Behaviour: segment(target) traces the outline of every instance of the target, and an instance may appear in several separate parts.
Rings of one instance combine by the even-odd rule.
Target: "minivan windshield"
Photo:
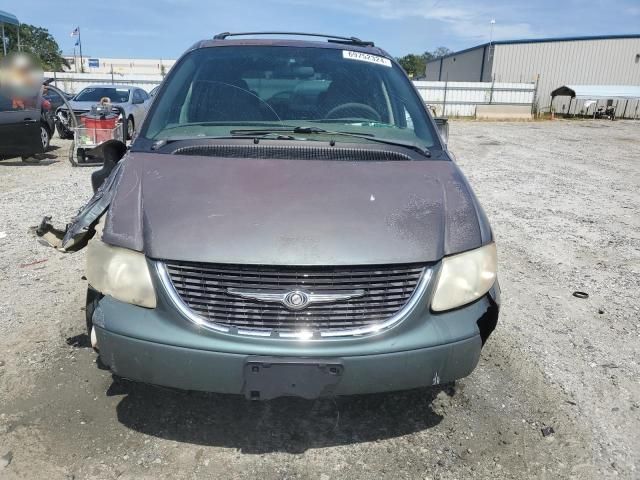
[[[421,100],[401,68],[386,57],[350,50],[348,44],[341,48],[328,48],[281,46],[231,45],[227,46],[197,49],[186,55],[172,70],[157,98],[140,136],[152,140],[162,140],[234,135],[259,131],[292,131],[298,126],[317,134],[321,131],[357,134],[331,137],[336,142],[367,141],[365,137],[376,138],[416,144],[427,148],[433,146],[437,139]]]
[[[91,102],[99,102],[102,98],[107,97],[114,103],[124,103],[128,102],[130,92],[128,88],[91,87],[83,89],[75,98],[74,101]]]

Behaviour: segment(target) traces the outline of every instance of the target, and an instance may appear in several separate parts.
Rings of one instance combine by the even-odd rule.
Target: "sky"
[[[469,0],[174,0],[24,0],[20,2],[0,0],[0,9],[13,13],[23,22],[47,28],[56,39],[64,53],[72,53],[75,40],[69,34],[78,25],[81,31],[84,56],[127,58],[176,58],[193,43],[223,31],[279,30],[317,32],[356,37],[373,41],[394,56],[424,52],[442,46],[457,50],[487,42],[490,36],[491,20],[495,19],[493,40],[510,39],[640,33],[640,0],[494,0],[488,2]]]

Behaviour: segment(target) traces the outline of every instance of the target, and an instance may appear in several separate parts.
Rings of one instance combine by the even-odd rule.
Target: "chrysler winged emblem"
[[[360,289],[356,290],[342,291],[334,291],[323,293],[306,292],[302,290],[281,291],[233,288],[227,288],[227,294],[253,300],[264,302],[279,303],[291,310],[301,310],[312,304],[325,303],[329,303],[365,296],[365,291]]]

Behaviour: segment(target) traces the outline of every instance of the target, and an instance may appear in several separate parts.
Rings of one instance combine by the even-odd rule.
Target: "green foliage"
[[[431,54],[433,59],[437,58],[453,53],[450,49],[446,47],[441,46],[429,53]]]
[[[56,41],[47,29],[27,24],[20,24],[20,44],[22,48],[22,52],[33,57],[43,70],[48,71],[61,71],[63,66],[69,67],[68,62],[62,57],[62,53]],[[7,48],[8,52],[18,52],[17,31],[16,27],[5,28],[5,35],[8,39]]]
[[[424,75],[426,65],[426,61],[422,55],[409,54],[402,57],[397,60],[410,77],[419,77]]]
[[[419,78],[425,76],[426,66],[427,62],[453,52],[446,47],[439,47],[432,51],[427,51],[420,55],[416,54],[410,54],[403,56],[397,60],[411,78]]]

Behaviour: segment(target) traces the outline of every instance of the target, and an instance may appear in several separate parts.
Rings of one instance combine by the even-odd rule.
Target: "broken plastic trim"
[[[36,235],[40,238],[41,243],[45,244],[64,252],[73,252],[84,248],[95,233],[95,227],[98,221],[107,210],[114,196],[123,168],[124,162],[118,162],[110,174],[87,203],[79,211],[72,221],[66,227],[64,231],[56,228],[52,225],[50,216],[45,216],[35,231]]]
[[[480,334],[483,346],[484,346],[489,337],[496,327],[499,313],[499,307],[491,294],[486,296],[490,304],[484,314],[478,319],[477,324]]]

